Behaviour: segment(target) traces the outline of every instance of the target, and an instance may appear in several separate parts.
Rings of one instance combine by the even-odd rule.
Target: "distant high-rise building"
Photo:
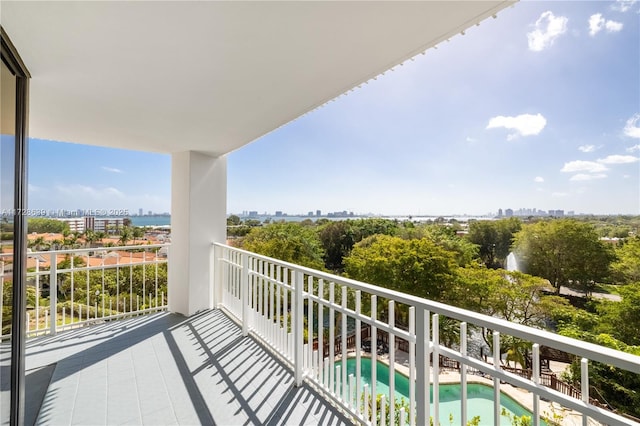
[[[154,214],[153,213],[150,209],[148,212],[149,217],[150,216]]]
[[[575,211],[568,211],[567,214],[567,216],[573,216],[575,215]]]
[[[512,217],[513,215],[513,210],[509,208],[505,210],[505,216],[508,217]]]
[[[503,216],[503,212],[502,208],[499,208],[498,213],[498,217],[502,217]]]
[[[283,216],[283,212],[281,211],[276,211],[275,214],[276,217],[281,217]]]
[[[312,217],[313,216],[313,212],[311,211],[309,211],[308,214],[309,217]]]
[[[143,216],[143,208],[139,208],[138,214],[139,216]]]
[[[257,217],[258,215],[258,211],[249,211],[248,213],[249,217]]]
[[[321,210],[316,210],[316,216],[320,217],[322,214]]]

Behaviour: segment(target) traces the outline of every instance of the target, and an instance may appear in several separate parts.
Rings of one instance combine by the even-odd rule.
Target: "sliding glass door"
[[[22,214],[26,207],[27,119],[28,78],[29,74],[4,30],[0,28],[1,36],[0,91],[1,102],[0,108],[0,294],[1,308],[0,319],[3,335],[11,333],[8,341],[0,341],[0,375],[1,395],[0,424],[20,425],[24,423],[24,373],[26,273],[26,216]]]

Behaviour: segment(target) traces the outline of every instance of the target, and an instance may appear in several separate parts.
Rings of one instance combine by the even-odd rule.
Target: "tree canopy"
[[[612,265],[612,269],[617,279],[624,283],[640,282],[640,236],[636,236],[625,241],[621,246],[616,249],[617,260]]]
[[[379,234],[386,235],[395,235],[398,231],[399,226],[395,220],[377,219],[363,219],[339,221],[328,221],[323,223],[319,231],[319,237],[325,252],[325,266],[329,269],[341,273],[344,269],[343,259],[349,255],[355,244],[370,236]]]
[[[558,219],[547,221],[543,221],[524,226],[515,236],[514,249],[517,255],[519,264],[524,272],[548,279],[558,293],[561,286],[570,286],[590,293],[596,284],[608,276],[610,263],[613,258],[613,253],[610,247],[601,242],[595,229],[592,225],[571,219]]]
[[[522,225],[519,219],[515,218],[508,218],[495,221],[484,220],[470,222],[469,227],[469,233],[467,237],[469,241],[479,246],[479,255],[484,264],[490,268],[500,268],[504,266],[505,260],[511,250],[511,246],[513,242],[514,234],[520,230]]]
[[[272,223],[265,226],[252,228],[241,244],[242,248],[256,253],[308,267],[323,270],[324,266],[323,256],[324,252],[318,236],[314,229],[290,222],[282,222],[280,223]]]
[[[69,228],[68,223],[59,220],[46,218],[29,218],[27,221],[27,229],[28,233],[63,233],[66,229],[68,232]]]
[[[364,240],[355,245],[350,255],[345,258],[345,270],[349,277],[395,290],[400,291],[427,298],[438,300],[448,284],[452,282],[457,266],[453,253],[446,250],[427,239],[419,239],[405,240],[401,238],[385,235],[375,235]]]

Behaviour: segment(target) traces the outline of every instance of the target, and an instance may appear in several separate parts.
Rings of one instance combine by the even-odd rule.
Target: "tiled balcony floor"
[[[160,313],[83,328],[28,341],[26,369],[32,371],[43,366],[55,364],[49,385],[36,418],[36,424],[65,425],[69,424],[88,425],[159,425],[168,424],[191,425],[328,425],[352,424],[308,385],[295,388],[292,372],[253,339],[241,336],[239,327],[219,310],[212,310],[187,318],[175,314]],[[27,411],[39,405],[27,400]]]

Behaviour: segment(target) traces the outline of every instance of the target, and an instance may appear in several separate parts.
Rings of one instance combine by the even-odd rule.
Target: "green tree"
[[[101,245],[103,238],[104,240],[107,236],[107,235],[104,231],[99,231],[95,233],[96,241],[100,243]]]
[[[423,238],[428,238],[436,244],[449,251],[455,253],[456,260],[459,266],[471,265],[472,261],[478,258],[479,248],[476,244],[471,242],[466,239],[460,238],[453,227],[440,225],[424,225],[419,228]]]
[[[330,270],[340,272],[344,269],[343,260],[351,251],[355,243],[353,233],[349,221],[332,221],[321,227],[319,231],[319,237],[325,253],[324,258],[326,268]]]
[[[137,239],[144,237],[145,232],[143,228],[139,227],[133,227],[131,231],[131,235],[133,239],[133,243],[135,244]]]
[[[63,247],[70,248],[75,248],[78,244],[78,237],[76,233],[67,233],[63,240]],[[64,231],[63,234],[64,236]]]
[[[96,233],[91,229],[86,229],[84,233],[84,235],[85,245],[88,247],[92,247],[94,243],[97,239]]]
[[[241,225],[242,222],[240,218],[236,215],[230,215],[227,219],[227,226],[237,226]]]
[[[465,268],[459,268],[455,283],[447,288],[445,301],[454,305],[520,324],[539,328],[543,326],[549,310],[538,302],[544,291],[550,288],[546,280],[515,271],[495,270],[477,265]],[[507,361],[514,361],[527,368],[530,344],[512,336],[504,336],[501,342],[500,353],[507,353]],[[483,335],[485,341],[491,348],[492,344],[492,330],[485,329]]]
[[[524,272],[546,278],[559,293],[561,286],[570,286],[584,291],[589,295],[596,283],[608,277],[610,264],[613,258],[613,254],[611,248],[600,241],[595,229],[592,225],[571,219],[559,219],[540,222],[524,226],[515,236],[514,249],[517,255],[521,267]]]
[[[362,219],[339,221],[318,220],[316,223],[321,225],[319,232],[319,236],[325,252],[325,265],[327,269],[342,273],[344,269],[343,259],[349,255],[355,244],[372,235],[395,235],[399,229],[398,223],[394,221],[383,219],[374,218],[372,219]]]
[[[43,236],[39,236],[34,239],[28,241],[28,246],[36,251],[41,251],[45,245],[46,242]]]
[[[64,243],[64,241],[56,238],[57,239],[52,240],[51,243],[51,248],[54,250],[59,250],[63,247]]]
[[[640,282],[640,236],[636,236],[625,241],[621,246],[616,249],[617,260],[611,265],[614,274],[616,278],[624,283],[636,282]]]
[[[27,229],[28,233],[62,233],[66,229],[68,231],[69,227],[68,223],[59,220],[46,218],[29,218],[27,221]]]
[[[291,222],[281,222],[253,228],[241,243],[241,247],[249,251],[311,268],[322,269],[324,264],[323,259],[324,252],[317,234],[314,229]]]
[[[371,218],[367,219],[362,219],[350,220],[348,221],[351,227],[354,237],[354,242],[356,243],[370,236],[379,234],[384,235],[396,235],[399,228],[398,222],[392,220],[376,218]]]
[[[124,246],[126,246],[128,241],[129,241],[133,238],[133,234],[131,228],[127,226],[126,226],[121,229],[119,242]]]
[[[590,361],[589,366],[589,386],[598,390],[592,394],[602,400],[603,399],[616,410],[640,417],[640,376],[637,372],[625,370],[598,362]],[[560,334],[570,337],[640,356],[640,346],[627,345],[608,334],[595,334],[581,330],[574,326],[570,325],[559,330]],[[574,386],[579,387],[581,378],[581,369],[580,360],[577,356],[565,376]]]
[[[427,239],[405,240],[401,238],[385,235],[374,235],[355,245],[351,253],[344,261],[347,275],[352,278],[384,287],[431,299],[439,300],[447,286],[452,281],[457,267],[454,254],[446,250]]]
[[[467,237],[469,241],[479,246],[479,256],[487,267],[494,268],[499,268],[504,266],[504,262],[510,251],[514,236],[514,234],[520,230],[522,225],[519,219],[515,218],[508,218],[495,221],[474,221],[469,223],[469,233]]]
[[[597,310],[600,316],[600,324],[598,328],[600,332],[612,335],[613,337],[626,343],[626,344],[640,346],[640,282],[621,287],[619,290],[621,297],[621,301],[603,301],[598,305]]]

